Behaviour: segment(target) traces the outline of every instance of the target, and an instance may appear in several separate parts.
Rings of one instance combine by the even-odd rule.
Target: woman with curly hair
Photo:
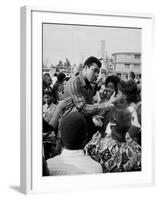
[[[120,80],[118,76],[114,75],[111,75],[107,77],[105,83],[102,84],[99,90],[99,92],[100,102],[104,102],[108,101],[114,92],[115,92],[115,96],[117,95],[118,91],[118,84]]]
[[[91,158],[98,162],[102,165],[103,171],[104,173],[111,172],[120,172],[137,171],[141,171],[141,146],[134,141],[126,139],[126,135],[129,130],[131,126],[131,113],[128,107],[128,105],[124,104],[119,104],[115,106],[111,109],[109,121],[110,124],[111,134],[107,134],[103,138],[100,132],[98,132],[93,136],[91,141],[86,145],[84,150],[87,155],[91,156]]]
[[[100,86],[99,93],[99,98],[98,102],[101,103],[107,102],[112,96],[112,95],[116,96],[118,93],[118,83],[120,82],[120,78],[118,76],[114,75],[111,75],[107,77],[105,83],[104,83]],[[110,112],[110,108],[109,110],[99,113],[99,115],[94,116],[93,119],[94,124],[99,127],[99,131],[103,134],[101,135],[105,135],[105,131],[108,123],[109,114]]]
[[[121,81],[118,86],[119,94],[123,100],[123,103],[129,105],[129,109],[131,113],[132,117],[132,125],[129,130],[127,136],[128,139],[130,135],[130,137],[131,139],[136,140],[140,145],[141,143],[141,123],[139,123],[139,121],[137,112],[137,108],[140,103],[141,106],[141,100],[140,102],[138,98],[139,94],[139,93],[137,85],[133,80],[126,81],[128,82]],[[141,111],[140,113],[140,119],[141,117]]]

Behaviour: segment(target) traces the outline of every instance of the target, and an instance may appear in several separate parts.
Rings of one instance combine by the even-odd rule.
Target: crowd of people
[[[141,82],[135,79],[135,74],[131,71],[127,80],[122,80],[117,74],[107,74],[106,70],[102,68],[100,60],[91,56],[84,62],[82,71],[76,73],[75,75],[68,79],[62,71],[56,76],[56,82],[53,83],[52,79],[49,73],[43,74],[43,133],[43,176],[47,176],[79,174],[87,174],[113,172],[141,171],[141,112]]]

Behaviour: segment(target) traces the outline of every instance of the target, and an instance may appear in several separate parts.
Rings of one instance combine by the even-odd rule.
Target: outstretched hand
[[[103,123],[101,119],[103,118],[103,116],[97,115],[95,115],[92,120],[95,125],[95,126],[102,127],[103,125]]]
[[[114,104],[120,101],[121,100],[121,96],[117,95],[116,95],[115,91],[110,98],[108,102],[110,104]]]

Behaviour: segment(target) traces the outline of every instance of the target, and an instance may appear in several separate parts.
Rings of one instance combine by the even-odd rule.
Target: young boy
[[[59,150],[55,147],[57,147],[57,135],[59,119],[61,114],[63,110],[66,106],[67,104],[71,104],[72,100],[71,98],[67,98],[59,102],[58,105],[53,104],[53,99],[52,92],[47,90],[43,92],[45,93],[44,94],[43,99],[45,104],[43,106],[43,135],[44,151],[45,159],[52,157],[57,154],[60,149]]]
[[[59,129],[61,134],[61,137],[63,144],[64,147],[61,154],[47,160],[48,168],[51,176],[63,175],[88,174],[102,173],[102,168],[100,164],[92,159],[91,158],[90,156],[84,155],[83,148],[85,144],[87,132],[87,123],[84,117],[81,113],[77,112],[71,112],[62,119],[60,125]]]
[[[53,104],[53,97],[51,92],[49,91],[45,91],[44,94],[43,98],[45,103],[43,106],[43,117],[46,122],[49,123],[53,115],[56,108],[56,106],[57,105]]]

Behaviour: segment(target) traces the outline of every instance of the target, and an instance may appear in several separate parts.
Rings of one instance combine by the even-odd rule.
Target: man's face
[[[47,86],[49,86],[53,83],[52,82],[51,76],[45,76],[44,80]]]
[[[93,63],[90,67],[86,66],[84,68],[84,72],[85,76],[89,82],[95,82],[97,79],[100,69],[96,63]]]
[[[44,102],[49,105],[52,103],[52,97],[50,95],[46,94],[44,96]]]

